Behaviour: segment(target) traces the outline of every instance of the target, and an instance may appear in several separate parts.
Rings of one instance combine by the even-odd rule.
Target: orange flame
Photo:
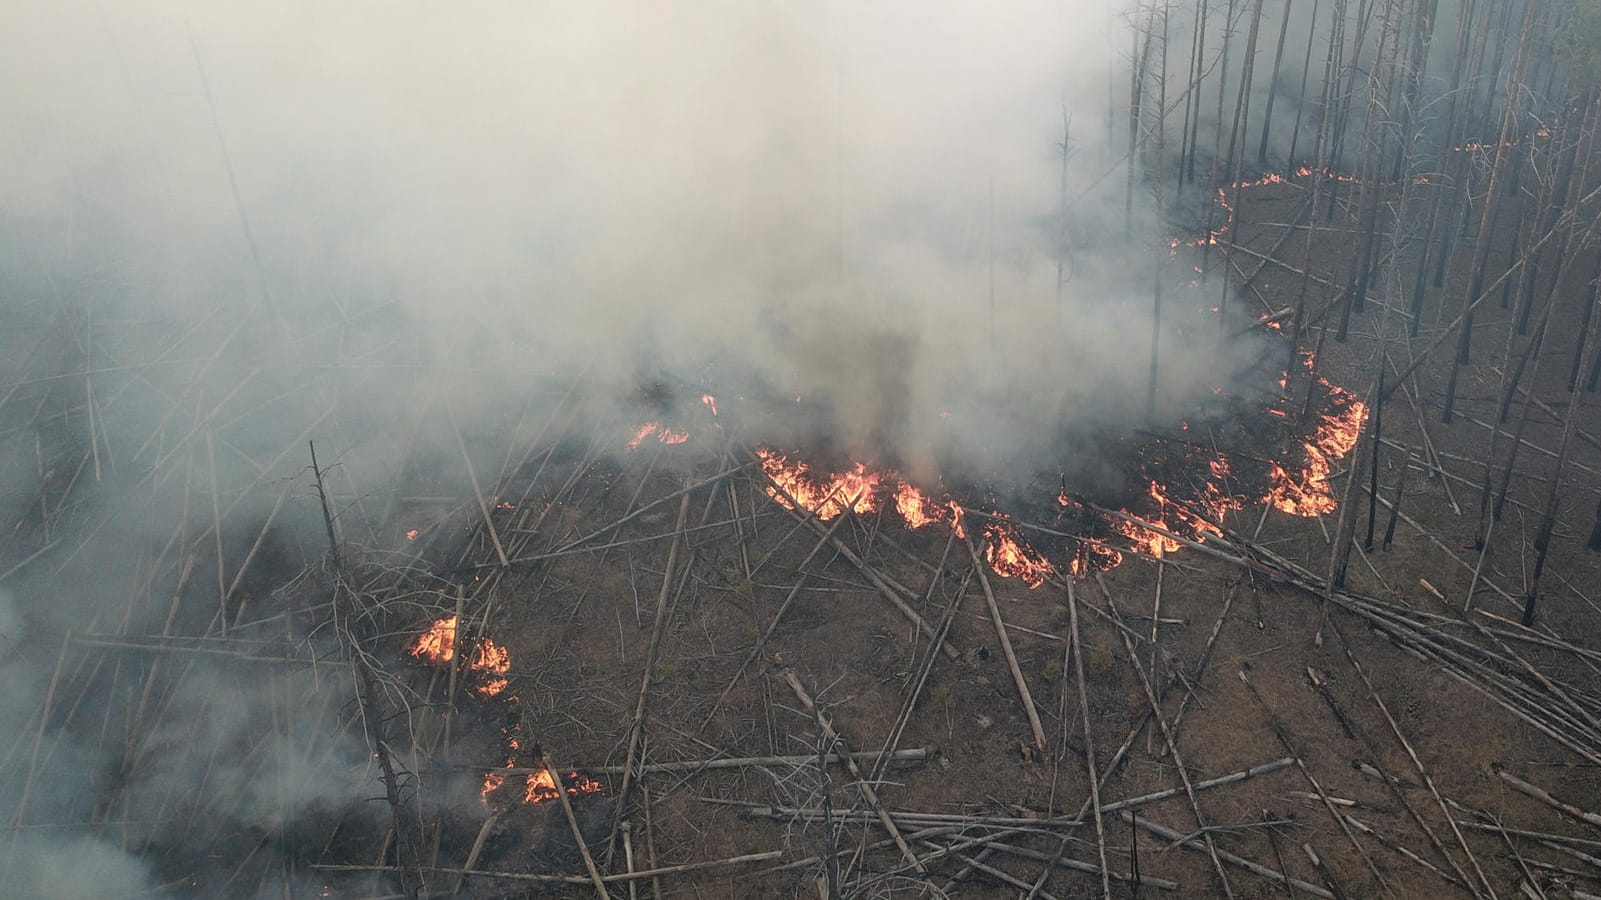
[[[628,441],[626,445],[629,450],[636,449],[654,434],[662,444],[671,445],[676,445],[684,443],[689,440],[690,435],[688,431],[676,431],[657,422],[646,422],[638,428],[633,438]]]
[[[639,427],[635,435],[627,444],[628,449],[637,449],[646,439],[659,430],[661,426],[657,423],[653,422],[647,422]]]
[[[789,464],[786,456],[766,449],[757,449],[764,473],[774,483],[765,490],[771,498],[787,508],[793,508],[785,493],[803,508],[813,512],[821,521],[829,521],[849,509],[858,514],[873,512],[877,507],[877,493],[881,476],[860,463],[855,464],[853,469],[824,481],[810,474],[810,467],[804,462]]]
[[[1031,588],[1038,588],[1055,570],[1046,559],[1018,537],[1015,528],[999,522],[990,522],[984,526],[983,533],[985,541],[984,553],[985,559],[998,574],[1004,577],[1017,577]]]
[[[524,798],[526,804],[537,804],[558,798],[554,777],[547,768],[527,777]],[[575,772],[566,774],[563,780],[570,798],[583,794],[600,792],[603,788],[599,782]]]
[[[476,643],[468,669],[492,675],[474,689],[483,696],[496,696],[508,686],[508,679],[497,677],[509,671],[511,664],[508,650],[485,638]],[[410,653],[433,664],[447,664],[456,657],[458,617],[450,616],[435,621],[414,643]]]
[[[1355,448],[1367,416],[1367,407],[1351,393],[1320,378],[1334,403],[1336,412],[1321,415],[1316,429],[1310,440],[1305,443],[1306,465],[1298,472],[1292,473],[1276,462],[1272,464],[1272,486],[1266,499],[1278,510],[1294,515],[1308,517],[1326,514],[1336,509],[1338,504],[1328,483],[1333,461],[1345,457]]]
[[[1069,573],[1076,578],[1081,578],[1095,571],[1109,570],[1121,565],[1124,557],[1121,553],[1097,541],[1081,539],[1069,564]]]
[[[452,616],[436,620],[425,633],[419,636],[411,651],[413,655],[418,656],[429,662],[442,664],[454,658],[457,623],[457,618]]]

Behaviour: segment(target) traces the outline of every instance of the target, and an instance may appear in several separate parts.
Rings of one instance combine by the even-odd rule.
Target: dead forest
[[[474,335],[428,354],[392,343],[390,313],[296,298],[272,269],[268,215],[236,187],[223,203],[251,260],[204,315],[173,321],[120,302],[116,259],[45,260],[21,238],[10,249],[0,318],[0,665],[0,892],[12,897],[697,898],[1601,898],[1601,10],[1588,0],[1140,0],[1117,16],[1116,69],[1093,106],[1052,110],[1051,219],[1034,230],[1051,284],[1027,297],[997,287],[991,178],[986,292],[971,299],[975,359],[1031,321],[1071,328],[1102,286],[1089,259],[1110,258],[1135,288],[1101,303],[1150,350],[1115,378],[1140,399],[1128,413],[1053,424],[1056,443],[976,461],[849,442],[830,430],[840,397],[804,395],[737,360],[618,373],[484,362]],[[1218,359],[1215,381],[1173,392],[1177,353]],[[206,90],[221,156],[234,185],[225,107]],[[976,428],[958,410],[927,426],[936,435]],[[1016,395],[1021,420],[1056,401]]]

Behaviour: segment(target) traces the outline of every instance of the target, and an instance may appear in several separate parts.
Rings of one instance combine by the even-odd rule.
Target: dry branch
[[[1224,861],[1277,883],[1287,883],[1299,890],[1329,900],[1335,900],[1334,895],[1324,888],[1292,877],[1226,851],[1216,850],[1217,856]],[[1122,812],[1122,819],[1134,826],[1146,830],[1169,841],[1177,841],[1183,848],[1206,852],[1200,838],[1192,838],[1142,817],[1136,819],[1131,813]]]
[[[785,670],[783,676],[806,711],[813,716],[819,728],[826,737],[830,746],[838,750],[852,776],[858,780],[858,786],[867,801],[910,865],[921,874],[927,874],[923,864],[902,837],[897,827],[880,802],[876,793],[850,755],[847,747],[821,710],[817,707],[792,670]]]
[[[984,564],[969,537],[966,543],[983,591],[1003,654],[1015,684],[1035,741],[1036,748],[1043,751],[1047,745],[1041,722],[1026,680],[1021,671],[1003,622],[997,602],[984,569]]]

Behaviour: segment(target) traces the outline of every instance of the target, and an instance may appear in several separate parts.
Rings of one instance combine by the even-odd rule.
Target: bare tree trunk
[[[1343,342],[1347,338],[1350,314],[1364,308],[1377,240],[1379,196],[1382,190],[1379,178],[1382,161],[1382,137],[1383,123],[1388,114],[1381,99],[1386,93],[1385,84],[1393,80],[1399,43],[1398,0],[1386,0],[1381,19],[1381,30],[1378,46],[1378,63],[1369,86],[1369,99],[1362,144],[1364,155],[1362,200],[1359,218],[1360,227],[1365,231],[1361,252],[1349,283],[1336,340]]]
[[[1452,422],[1461,366],[1469,362],[1473,322],[1471,305],[1481,292],[1487,268],[1490,241],[1493,235],[1496,211],[1502,200],[1502,191],[1507,165],[1513,154],[1510,143],[1515,133],[1519,90],[1529,57],[1529,49],[1541,0],[1530,0],[1525,16],[1517,54],[1514,60],[1507,103],[1504,109],[1500,134],[1474,253],[1475,265],[1472,279],[1463,301],[1463,322],[1459,335],[1457,354],[1453,361],[1447,383],[1442,420],[1446,423]]]
[[[1156,157],[1162,164],[1154,186],[1158,218],[1165,222],[1166,167],[1165,162],[1165,141],[1166,83],[1169,26],[1171,3],[1164,0],[1160,40],[1162,45],[1158,86],[1157,120],[1155,129]],[[1164,254],[1152,253],[1153,313],[1148,389],[1147,416],[1154,421],[1156,410],[1163,283],[1162,284]]]
[[[1241,182],[1242,148],[1238,146],[1244,139],[1249,108],[1249,88],[1252,80],[1263,0],[1256,0],[1253,7],[1252,20],[1248,35],[1245,59],[1242,70],[1228,152],[1228,160],[1231,165],[1230,184],[1236,186]],[[1226,322],[1227,299],[1232,287],[1230,279],[1225,269],[1218,311],[1220,334],[1226,331]],[[1234,199],[1234,215],[1236,224],[1243,222],[1244,192],[1236,188]]]
[[[1277,93],[1282,61],[1294,0],[1286,0],[1274,58],[1273,68],[1264,111],[1262,131],[1258,149],[1257,160],[1259,166],[1265,167],[1267,162],[1267,153],[1271,123]]]
[[[1465,79],[1454,79],[1450,102],[1449,126],[1446,140],[1448,153],[1452,144],[1464,144],[1470,105],[1463,93],[1470,90],[1476,76],[1478,61],[1482,59],[1494,11],[1493,4],[1486,3],[1483,24],[1473,52],[1465,59]],[[1470,154],[1465,150],[1455,153],[1449,181],[1452,201],[1445,211],[1453,223],[1469,214],[1466,200],[1469,174],[1468,165]],[[1461,226],[1454,225],[1438,230],[1440,239],[1433,284],[1437,288],[1443,286],[1445,269]],[[1471,28],[1471,16],[1464,16],[1464,28]],[[1464,44],[1459,46],[1459,50],[1466,48]]]
[[[1308,27],[1307,43],[1304,58],[1296,114],[1287,163],[1293,167],[1297,159],[1298,140],[1304,111],[1308,102],[1306,91],[1311,68],[1310,64],[1318,16],[1321,0],[1313,0],[1312,11]]]
[[[1570,396],[1567,414],[1557,452],[1557,458],[1543,510],[1543,518],[1535,541],[1536,559],[1530,577],[1522,619],[1525,627],[1532,626],[1534,620],[1540,580],[1548,553],[1559,505],[1561,484],[1573,432],[1577,419],[1579,400],[1582,395],[1581,391],[1573,391]],[[1594,322],[1592,318],[1592,328],[1584,336],[1587,354],[1596,356]]]
[[[1196,24],[1192,42],[1191,69],[1186,96],[1185,117],[1181,138],[1180,168],[1178,182],[1180,189],[1188,181],[1193,182],[1195,176],[1194,163],[1200,116],[1201,93],[1200,88],[1204,73],[1204,63],[1205,35],[1207,22],[1208,0],[1197,0]]]
[[[1140,41],[1141,32],[1137,24],[1133,29],[1133,36],[1135,52],[1132,62],[1132,68],[1129,125],[1129,141],[1125,206],[1125,238],[1132,238],[1133,199],[1139,166],[1139,127],[1150,53],[1153,40],[1152,32],[1155,13],[1154,7],[1146,24],[1143,50]]]

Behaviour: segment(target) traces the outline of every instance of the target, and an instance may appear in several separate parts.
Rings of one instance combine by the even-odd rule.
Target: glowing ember
[[[984,526],[983,533],[985,542],[984,553],[986,562],[1001,576],[1018,578],[1031,588],[1036,588],[1043,584],[1046,578],[1054,573],[1054,569],[1046,559],[1019,538],[1014,528],[999,522],[991,522]]]
[[[410,529],[405,534],[406,541],[414,541],[420,533],[418,529]]]
[[[718,412],[715,397],[710,394],[703,394],[700,401],[709,408],[713,416],[717,416]]]
[[[663,428],[660,434],[660,441],[665,444],[672,445],[682,444],[689,439],[689,435],[687,431],[673,431],[669,429]]]

